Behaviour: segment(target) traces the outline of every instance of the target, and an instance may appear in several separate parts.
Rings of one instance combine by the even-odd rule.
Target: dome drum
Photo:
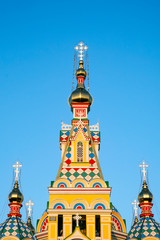
[[[9,212],[8,217],[13,216],[13,215],[16,216],[21,217],[20,210],[20,209],[22,206],[22,204],[16,203],[11,203],[9,204],[8,204],[10,208],[10,214]]]
[[[142,204],[139,204],[140,209],[141,207],[142,213],[141,212],[140,217],[150,216],[153,217],[154,215],[151,211],[151,209],[153,205],[152,203],[146,203],[148,204],[144,203],[140,203]]]

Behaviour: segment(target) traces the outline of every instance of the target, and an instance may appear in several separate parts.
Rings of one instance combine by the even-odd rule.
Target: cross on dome
[[[30,199],[26,204],[26,206],[28,206],[27,210],[28,208],[28,217],[31,217],[31,213],[32,209],[31,206],[35,205],[34,204]]]
[[[83,218],[82,217],[78,215],[78,212],[73,218],[75,221],[76,219],[76,226],[79,227],[79,220]]]
[[[136,199],[132,202],[132,205],[134,205],[133,210],[134,208],[134,214],[136,218],[138,215],[138,210],[137,212],[138,208],[139,207],[137,207],[139,203],[138,202]]]
[[[143,160],[142,164],[139,165],[139,167],[143,169],[141,171],[143,175],[143,181],[146,181],[146,172],[147,174],[146,168],[147,168],[150,166],[144,163],[146,162]]]
[[[83,60],[84,54],[83,55],[84,51],[87,51],[88,49],[87,45],[86,47],[83,42],[81,42],[78,44],[79,45],[74,48],[74,49],[79,52],[78,58],[79,56],[80,60]]]
[[[19,180],[19,176],[18,176],[20,172],[19,169],[20,168],[22,167],[22,163],[21,165],[18,160],[15,165],[12,165],[13,168],[15,168],[14,172],[16,173],[15,177],[15,181],[18,181]]]

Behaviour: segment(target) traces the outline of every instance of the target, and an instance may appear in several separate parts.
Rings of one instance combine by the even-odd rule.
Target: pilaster
[[[63,215],[63,238],[65,238],[71,234],[72,232],[72,215]]]

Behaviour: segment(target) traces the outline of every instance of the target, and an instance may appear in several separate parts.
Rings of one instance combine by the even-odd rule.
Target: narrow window
[[[77,144],[77,162],[83,162],[83,143],[79,141]]]
[[[95,218],[95,235],[96,237],[100,237],[101,235],[100,221],[100,215],[96,215]]]
[[[63,236],[63,215],[58,215],[58,236]]]

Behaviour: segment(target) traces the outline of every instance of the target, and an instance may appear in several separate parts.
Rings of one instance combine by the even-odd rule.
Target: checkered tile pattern
[[[13,236],[14,237],[19,237],[17,238],[21,239],[25,238],[34,239],[32,234],[28,226],[23,222],[21,218],[17,217],[10,217],[4,222],[0,225],[0,238],[5,237]]]
[[[98,131],[91,131],[91,134],[93,142],[100,142],[100,132]]]
[[[60,133],[60,142],[66,142],[68,139],[70,132],[70,131],[61,130]]]
[[[90,138],[89,137],[88,131],[87,130],[86,125],[81,122],[81,123],[78,124],[80,125],[75,125],[74,128],[73,133],[72,131],[71,139],[74,139],[77,135],[79,131],[81,131],[86,139]]]
[[[94,153],[93,151],[93,147],[92,149],[91,145],[89,145],[89,163],[90,163],[92,167],[97,167],[97,166]]]
[[[79,168],[73,168],[65,167],[67,168],[62,168],[61,172],[59,177],[67,179],[71,182],[75,180],[76,179],[84,179],[89,182],[91,180],[96,178],[100,178],[100,174],[98,168],[83,168],[85,167]]]
[[[141,218],[137,223],[133,225],[128,235],[128,236],[127,240],[132,239],[142,239],[146,237],[157,237],[155,238],[160,239],[160,224],[154,220],[154,219],[150,217],[145,217],[147,218]]]
[[[87,168],[83,167],[79,161],[78,167],[77,165],[70,167],[71,163],[71,162],[73,162],[72,150],[72,146],[70,141],[65,155],[65,156],[62,169],[61,170],[59,177],[67,179],[71,182],[72,182],[76,179],[84,179],[89,182],[90,180],[98,178],[101,178],[99,170],[96,161],[94,152],[92,147],[90,143],[89,148],[88,157],[88,161],[91,165]],[[89,140],[89,134],[86,125],[82,122],[78,122],[74,127],[71,137],[71,140],[74,140],[79,133],[81,131],[84,137],[84,138]],[[60,135],[60,141],[63,142],[67,142],[70,134],[70,131],[66,130],[61,130]],[[96,142],[100,141],[100,132],[98,131],[91,131],[91,135],[94,142]]]

